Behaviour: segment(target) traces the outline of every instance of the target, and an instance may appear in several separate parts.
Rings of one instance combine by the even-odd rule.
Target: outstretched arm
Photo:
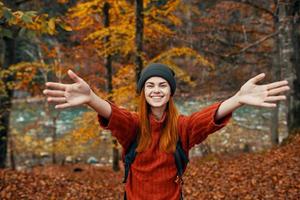
[[[217,121],[235,110],[243,105],[250,105],[262,107],[276,107],[276,101],[283,100],[287,99],[285,95],[278,95],[281,93],[290,89],[288,86],[288,82],[284,80],[284,81],[273,82],[273,83],[262,85],[257,85],[256,83],[261,80],[265,77],[264,72],[254,77],[247,81],[235,95],[228,99],[223,102],[220,106],[215,116],[215,120]]]
[[[53,82],[46,82],[46,86],[53,89],[47,89],[42,92],[49,97],[46,99],[50,102],[57,103],[55,107],[57,109],[72,107],[85,104],[89,105],[92,108],[100,115],[107,119],[109,119],[111,115],[112,110],[110,104],[96,95],[85,81],[73,72],[74,71],[68,70],[68,74],[70,78],[75,82],[71,84],[65,84]]]

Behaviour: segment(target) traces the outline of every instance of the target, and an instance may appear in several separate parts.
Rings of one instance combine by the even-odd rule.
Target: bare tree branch
[[[278,34],[280,30],[277,30],[277,31],[266,36],[260,39],[255,42],[248,45],[242,49],[240,51],[227,54],[226,57],[234,56],[235,55],[240,54],[253,47],[258,45],[263,42],[269,39],[270,38],[271,38]]]
[[[273,17],[275,17],[275,13],[272,11],[257,4],[253,3],[253,1],[249,0],[225,0],[223,1],[228,1],[240,3],[248,5],[254,8],[262,11],[266,13],[267,13]]]

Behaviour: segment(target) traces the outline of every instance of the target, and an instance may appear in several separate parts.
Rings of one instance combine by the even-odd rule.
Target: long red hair
[[[177,120],[179,115],[176,107],[173,100],[172,95],[167,104],[165,112],[166,112],[166,118],[163,125],[163,129],[161,133],[160,141],[159,146],[160,150],[169,153],[175,152],[176,144],[178,139]],[[140,124],[138,136],[138,145],[136,151],[141,152],[145,150],[150,146],[152,138],[151,137],[151,129],[150,124],[149,115],[151,111],[150,106],[147,102],[145,96],[144,91],[144,87],[141,92],[138,112],[139,114]]]

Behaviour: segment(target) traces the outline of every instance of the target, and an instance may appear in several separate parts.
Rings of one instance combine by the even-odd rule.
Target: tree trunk
[[[143,0],[135,0],[135,15],[136,29],[135,36],[136,54],[135,62],[136,72],[136,82],[138,82],[143,66],[142,54],[143,52],[143,17],[144,19],[143,10]]]
[[[52,163],[55,164],[57,163],[56,152],[56,143],[57,139],[56,130],[57,122],[56,124],[57,120],[57,117],[53,117],[53,121],[51,129],[52,133]]]
[[[108,93],[112,93],[112,57],[109,53],[108,55],[105,55],[105,64],[107,72],[107,91]],[[113,147],[112,151],[113,155],[113,160],[112,167],[114,171],[118,171],[120,170],[119,161],[119,156],[118,143],[116,139],[114,138],[112,139]],[[104,27],[109,27],[110,20],[109,18],[109,14],[110,4],[106,2],[104,5],[103,9],[104,19]],[[109,36],[107,36],[104,38],[104,42],[107,43],[109,42]],[[112,100],[110,96],[109,98],[110,102]]]
[[[295,133],[300,131],[300,57],[299,53],[300,39],[300,34],[299,30],[300,26],[300,21],[299,17],[300,11],[300,1],[298,0],[293,2],[294,3],[292,7],[293,24],[292,25],[292,40],[293,48],[292,63],[294,71],[292,72],[294,73],[292,82],[290,84],[292,85],[293,89],[293,94],[292,92],[293,97],[291,100],[289,113],[288,124],[289,132],[291,133]]]
[[[280,63],[281,59],[280,52],[281,54],[279,42],[279,37],[278,35],[273,39],[275,40],[274,45],[275,49],[274,52],[272,68],[272,74],[273,80],[271,81],[279,81],[281,78],[281,65]],[[279,125],[279,103],[277,103],[277,107],[273,109],[272,108],[271,117],[271,122],[270,126],[271,134],[271,141],[272,145],[278,145],[279,141],[279,129],[278,131]],[[279,28],[279,26],[278,13],[273,17],[273,19],[275,30],[273,31],[277,31]],[[277,11],[274,12],[278,12],[278,10]]]
[[[9,89],[6,86],[6,95],[1,95],[0,98],[1,105],[0,110],[1,115],[0,116],[0,164],[0,168],[4,168],[5,166],[6,157],[7,153],[7,141],[9,129],[9,121],[12,102],[13,91]],[[16,48],[15,41],[15,37],[14,39],[6,38],[5,36],[4,41],[4,46],[5,44],[4,52],[5,56],[4,57],[3,68],[6,69],[11,65],[16,63],[15,54],[15,46]],[[5,82],[10,81],[14,78],[10,75],[3,81]]]
[[[278,12],[279,22],[281,30],[279,34],[280,55],[281,65],[282,74],[285,79],[289,81],[290,91],[288,96],[287,94],[287,127],[290,134],[298,125],[299,128],[299,123],[297,125],[297,121],[299,122],[299,98],[297,98],[296,94],[298,86],[295,87],[295,84],[297,84],[297,79],[295,69],[295,65],[292,61],[295,54],[300,53],[295,51],[294,52],[293,37],[293,27],[294,29],[293,20],[293,9],[295,1],[289,0],[279,1],[278,6]],[[298,120],[297,118],[298,115]]]
[[[15,156],[14,151],[15,147],[14,149],[14,137],[12,137],[12,134],[10,134],[8,139],[9,143],[9,156],[11,169],[15,170],[16,168]]]

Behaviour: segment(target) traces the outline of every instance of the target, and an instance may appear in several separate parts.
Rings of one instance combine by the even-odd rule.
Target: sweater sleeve
[[[107,119],[98,114],[98,120],[101,127],[105,129],[109,129],[111,132],[113,136],[115,136],[124,149],[128,149],[127,148],[135,138],[137,133],[138,125],[138,118],[137,113],[131,112],[123,108],[118,107],[118,106],[113,103],[108,101],[111,105],[112,111],[111,115],[109,119]]]
[[[182,120],[182,127],[181,127],[183,139],[186,145],[188,151],[189,150],[195,145],[200,143],[207,138],[208,135],[220,129],[226,125],[232,117],[232,113],[230,113],[221,119],[217,121],[215,120],[215,116],[218,109],[222,102],[218,102],[211,105],[203,109],[188,116],[184,116]]]

